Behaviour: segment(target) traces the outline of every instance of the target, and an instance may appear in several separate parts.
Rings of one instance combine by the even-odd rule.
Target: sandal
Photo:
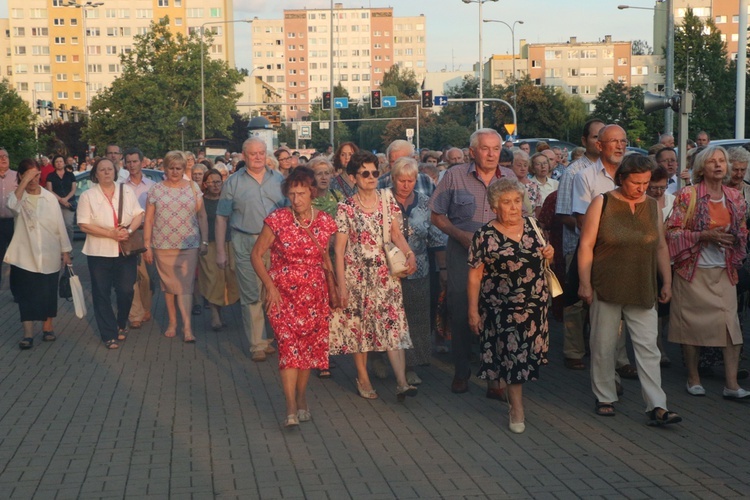
[[[318,371],[318,378],[323,379],[329,379],[331,378],[331,374],[330,370],[324,369]]]
[[[416,386],[406,384],[406,386],[396,388],[397,402],[402,402],[406,400],[406,396],[413,397],[418,394],[418,390]]]
[[[299,426],[299,420],[297,415],[295,414],[291,414],[286,417],[284,424],[285,429],[286,428],[290,428],[297,427]]]
[[[616,415],[614,405],[611,403],[602,403],[597,400],[595,403],[595,413],[600,416],[612,417]]]
[[[202,313],[202,307],[199,305],[194,305],[192,308],[192,315],[201,315]]]
[[[307,409],[299,409],[297,412],[297,417],[299,422],[307,422],[311,420],[311,414],[309,410]]]
[[[378,395],[374,389],[369,390],[365,390],[362,385],[358,379],[356,379],[357,389],[360,396],[365,399],[377,399]]]
[[[43,332],[43,335],[42,340],[45,342],[52,342],[56,341],[56,335],[51,331],[47,332]]]
[[[119,345],[116,340],[113,339],[106,342],[105,341],[105,346],[106,348],[111,350],[118,349],[119,347]]]
[[[32,348],[33,346],[33,337],[25,337],[19,343],[19,348],[22,350],[27,350]]]
[[[125,329],[118,329],[118,331],[117,340],[121,342],[126,340],[129,331],[126,327]]]
[[[564,363],[565,368],[573,370],[585,370],[585,364],[582,359],[565,358]]]
[[[659,426],[677,423],[681,422],[682,418],[677,413],[666,410],[664,410],[660,418],[658,415],[658,411],[662,408],[654,408],[649,414],[649,419],[647,423],[648,426]]]
[[[629,364],[616,369],[616,371],[620,376],[621,378],[630,379],[638,379],[637,369],[633,365]]]

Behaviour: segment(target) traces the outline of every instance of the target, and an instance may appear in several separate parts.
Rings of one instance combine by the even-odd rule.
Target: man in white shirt
[[[137,329],[141,327],[142,323],[151,320],[152,290],[150,275],[156,275],[153,266],[148,266],[140,254],[138,258],[137,276],[134,288],[134,296],[129,315],[130,328]],[[156,183],[143,175],[142,170],[143,153],[137,148],[127,148],[124,153],[124,168],[129,173],[129,177],[124,183],[134,191],[140,205],[145,211],[148,190]],[[130,229],[142,230],[142,227]]]
[[[677,168],[678,164],[675,150],[666,146],[658,152],[655,156],[656,163],[666,169],[669,175],[666,193],[674,195],[681,188],[677,174]]]
[[[14,219],[13,214],[7,206],[8,198],[15,190],[17,186],[17,176],[15,171],[10,169],[10,163],[8,151],[4,149],[0,149],[0,284],[2,281],[2,263],[9,244],[12,239],[14,230]]]

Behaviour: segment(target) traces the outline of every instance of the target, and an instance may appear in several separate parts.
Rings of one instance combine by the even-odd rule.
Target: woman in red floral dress
[[[282,186],[282,192],[291,202],[291,207],[276,210],[268,216],[252,252],[251,259],[254,269],[266,288],[266,311],[278,343],[280,372],[287,408],[285,427],[293,427],[312,418],[305,397],[311,369],[328,369],[329,317],[328,293],[323,268],[323,258],[328,259],[329,240],[336,231],[336,223],[328,214],[312,207],[312,201],[316,192],[314,172],[307,167],[298,167],[291,172]],[[268,272],[263,263],[263,255],[271,249],[271,265]]]

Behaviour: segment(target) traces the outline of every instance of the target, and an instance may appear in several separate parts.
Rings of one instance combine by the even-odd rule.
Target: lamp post
[[[205,132],[205,94],[204,53],[205,52],[204,45],[204,38],[205,26],[210,25],[241,23],[252,23],[252,20],[244,19],[240,20],[214,21],[204,23],[200,26],[201,48],[201,122],[202,126],[201,139],[201,145],[204,146],[206,137]]]
[[[673,0],[657,0],[657,3],[666,5],[667,17],[666,44],[666,51],[665,55],[666,63],[665,86],[665,97],[673,96],[674,90],[674,20]],[[673,129],[674,111],[668,106],[664,112],[664,119],[665,123],[664,130],[665,134],[673,135]],[[625,5],[618,5],[618,9],[622,10],[629,9],[648,10],[657,11],[657,8],[644,7]]]
[[[508,27],[511,32],[512,40],[512,60],[513,82],[513,103],[514,109],[517,105],[516,82],[516,70],[515,47],[515,39],[514,30],[516,24],[524,24],[524,21],[518,20],[514,21],[512,25],[510,25],[505,21],[490,19],[486,19],[482,21],[486,23],[490,22],[495,23],[500,23]]]
[[[86,21],[87,17],[86,13],[86,9],[95,9],[105,4],[102,2],[93,2],[90,0],[82,4],[77,3],[75,0],[69,0],[65,5],[69,7],[77,8],[81,9],[82,19],[83,38],[84,62],[84,98],[86,106],[86,110],[88,111],[89,105],[89,83],[87,57],[87,44]]]
[[[496,2],[500,0],[462,0],[464,4],[477,3],[479,8],[478,36],[479,38],[479,73],[478,96],[479,100],[478,123],[478,128],[483,128],[483,64],[482,41],[482,27],[483,23],[482,6],[485,2],[492,1]]]

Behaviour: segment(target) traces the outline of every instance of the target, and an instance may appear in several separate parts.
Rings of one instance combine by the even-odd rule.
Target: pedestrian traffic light
[[[39,100],[36,100],[36,107],[38,112],[41,112],[41,110],[43,107],[43,102],[41,99],[37,99]]]
[[[372,90],[371,93],[371,99],[370,101],[371,109],[381,109],[382,107],[381,96],[381,90]]]
[[[54,116],[54,105],[52,101],[47,101],[46,104],[47,110],[48,110],[51,117]]]
[[[421,95],[422,99],[421,100],[421,107],[424,108],[432,108],[433,106],[433,94],[432,90],[422,90]]]
[[[331,108],[331,93],[332,92],[328,91],[327,92],[323,92],[322,99],[322,109],[325,110],[330,110]]]

